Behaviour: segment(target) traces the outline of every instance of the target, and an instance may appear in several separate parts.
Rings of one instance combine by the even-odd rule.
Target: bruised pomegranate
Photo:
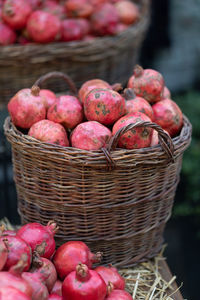
[[[64,41],[70,41],[81,40],[86,35],[84,30],[85,30],[82,26],[82,24],[78,21],[80,20],[74,19],[65,19],[67,20],[63,20],[61,24],[61,40]]]
[[[165,86],[163,90],[162,99],[171,99],[171,93],[169,89]]]
[[[106,300],[133,300],[132,296],[131,296],[127,291],[118,289],[114,289],[105,299]]]
[[[49,13],[45,11],[37,10],[31,14],[27,23],[27,31],[32,40],[39,43],[48,43],[56,40],[56,38],[58,35],[60,31],[61,25],[61,23],[58,17]]]
[[[98,150],[105,146],[108,142],[112,135],[110,130],[106,127],[98,122],[94,121],[88,121],[90,122],[85,122],[78,125],[73,131],[70,138],[71,140],[72,147],[85,150]]]
[[[44,300],[48,300],[49,293],[48,292],[47,288],[42,282],[43,279],[39,277],[38,276],[37,274],[33,274],[28,272],[24,272],[23,274],[22,272],[22,278],[29,284],[32,289],[32,300],[39,300],[37,299]]]
[[[8,254],[8,249],[5,243],[1,240],[0,241],[0,271],[3,269],[7,260]]]
[[[67,15],[69,17],[79,17],[86,18],[90,16],[93,12],[93,7],[89,0],[67,0],[65,4]]]
[[[147,127],[138,127],[131,130],[130,130],[125,133],[119,138],[118,145],[120,148],[133,149],[137,149],[142,148],[149,147],[151,143],[152,129]],[[145,121],[151,122],[151,119],[144,114],[140,112],[130,114],[126,115],[118,120],[114,125],[112,131],[113,135],[120,129],[125,126],[133,123],[133,124],[138,122]]]
[[[29,223],[23,226],[18,230],[17,235],[23,239],[31,247],[32,251],[36,251],[38,252],[40,256],[47,258],[51,258],[55,250],[55,243],[54,236],[56,232],[58,229],[57,224],[53,221],[49,221],[47,225],[48,226],[45,226],[39,223]]]
[[[122,289],[122,291],[125,287],[125,281],[123,277],[118,273],[117,269],[111,266],[109,267],[102,266],[98,266],[95,270],[103,279],[105,282],[107,286],[110,281],[112,283],[115,289]]]
[[[133,89],[135,94],[145,99],[149,102],[151,103],[156,102],[161,100],[164,87],[164,80],[161,74],[158,72],[154,70],[150,69],[144,69],[140,66],[136,65],[134,69],[133,76],[131,76],[128,82],[128,87]]]
[[[116,34],[117,30],[117,26],[120,20],[119,21],[119,16],[117,10],[114,5],[113,5],[110,3],[106,3],[97,8],[91,17],[92,29],[94,32],[95,33],[101,36],[108,35],[112,35]]]
[[[55,103],[50,107],[48,111],[47,118],[53,122],[62,124],[65,128],[70,129],[74,128],[77,125],[82,122],[83,118],[83,109],[82,105],[79,101],[75,96],[65,95],[59,97]]]
[[[54,264],[56,268],[58,274],[61,279],[63,279],[70,273],[75,270],[78,263],[82,263],[86,265],[90,268],[91,268],[93,263],[98,262],[102,259],[101,258],[102,254],[98,251],[97,254],[93,254],[85,243],[80,241],[69,241],[60,246],[57,250],[54,256],[53,261]]]
[[[94,89],[99,88],[106,88],[111,89],[111,88],[110,84],[103,80],[99,79],[93,79],[88,81],[87,81],[83,84],[82,85],[80,89],[78,94],[80,99],[83,104],[84,102],[86,97],[89,92]]]
[[[46,109],[42,99],[39,95],[40,91],[39,87],[35,86],[34,86],[30,89],[23,89],[18,92],[14,97],[12,97],[8,104],[8,110],[11,116],[11,118],[14,124],[22,128],[28,129],[35,123],[46,118]]]
[[[56,93],[54,93],[51,91],[47,89],[41,89],[40,92],[40,96],[42,96],[45,106],[47,109],[53,104],[54,104],[57,98],[55,94]]]
[[[84,102],[84,110],[86,118],[90,121],[97,121],[103,124],[107,125],[111,125],[122,116],[125,114],[125,99],[118,93],[110,89],[97,88],[97,89],[92,90],[88,93]]]
[[[115,5],[117,11],[119,16],[120,21],[125,24],[129,25],[134,23],[138,21],[140,15],[138,7],[136,4],[128,0],[120,0],[122,1],[118,1]]]
[[[48,299],[51,300],[62,300],[63,299],[62,296],[55,294],[51,293],[53,294],[50,294]]]
[[[36,123],[32,126],[31,127],[28,133],[28,135],[43,142],[53,144],[62,146],[67,147],[69,146],[69,143],[66,131],[62,125],[49,120],[43,120]]]
[[[51,292],[52,294],[56,294],[62,296],[62,282],[59,280],[58,279],[55,283]]]
[[[106,295],[107,291],[106,285],[104,281],[101,277],[96,271],[88,269],[87,265],[82,264],[78,264],[76,267],[76,271],[71,272],[65,279],[63,283],[62,291],[63,297],[64,300],[104,300]]]
[[[16,40],[16,34],[9,26],[5,24],[0,22],[0,45],[4,46],[7,45],[13,44]]]
[[[152,107],[154,114],[154,121],[169,133],[170,136],[173,137],[177,135],[180,131],[183,125],[183,116],[182,112],[178,106],[173,100],[169,99],[164,99],[153,105]]]
[[[2,13],[2,17],[5,23],[6,23],[12,28],[16,30],[21,29],[26,26],[27,21],[32,11],[32,10],[31,6],[27,0],[5,0],[3,7]]]
[[[126,114],[137,112],[141,112],[145,114],[152,120],[153,120],[153,111],[151,105],[145,99],[140,97],[136,97],[133,92],[132,89],[128,88],[130,89],[125,89],[124,94],[126,100],[129,100],[127,101],[126,102]]]
[[[31,298],[24,293],[19,290],[20,289],[18,289],[10,286],[6,286],[4,287],[0,287],[0,299],[3,300],[31,300]]]

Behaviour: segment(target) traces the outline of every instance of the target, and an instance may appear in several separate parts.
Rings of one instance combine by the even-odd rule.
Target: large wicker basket
[[[34,81],[42,74],[55,70],[59,70],[63,72],[67,72],[74,80],[78,88],[84,82],[89,79],[95,78],[102,78],[110,83],[119,82],[124,83],[131,74],[133,67],[137,61],[140,48],[148,27],[150,14],[149,10],[150,4],[150,0],[136,0],[140,6],[141,16],[137,24],[131,26],[125,31],[113,37],[105,37],[97,38],[92,41],[88,41],[61,43],[53,43],[45,45],[33,44],[23,46],[15,45],[0,47],[0,107],[4,106],[10,98],[20,89],[31,86]],[[52,81],[53,89],[58,92],[63,91],[65,87],[62,82]]]
[[[58,245],[69,240],[83,240],[91,247],[93,251],[100,250],[104,252],[104,262],[111,262],[118,266],[129,266],[139,261],[152,257],[158,253],[163,241],[163,231],[166,223],[170,216],[182,162],[183,153],[190,143],[191,135],[191,124],[184,116],[184,125],[179,136],[172,140],[159,126],[153,123],[146,122],[129,125],[120,130],[110,142],[107,148],[97,151],[88,151],[67,147],[61,147],[43,143],[20,132],[7,117],[4,127],[5,133],[12,146],[12,155],[14,170],[14,177],[17,189],[19,209],[22,223],[38,221],[44,224],[49,220],[53,219],[57,221],[60,230],[56,237]],[[137,126],[150,126],[158,131],[161,145],[147,148],[133,150],[115,149],[119,136],[124,132]]]

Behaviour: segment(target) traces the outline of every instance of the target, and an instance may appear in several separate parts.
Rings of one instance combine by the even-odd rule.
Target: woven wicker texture
[[[61,147],[40,142],[18,131],[8,117],[4,126],[5,133],[12,146],[12,154],[14,170],[14,177],[16,184],[20,214],[22,223],[38,221],[44,224],[51,219],[56,220],[60,228],[59,232],[56,237],[58,245],[69,240],[83,240],[95,251],[100,250],[105,252],[104,262],[112,261],[115,265],[126,267],[157,254],[161,247],[164,227],[170,216],[181,167],[183,153],[190,143],[191,135],[191,124],[184,116],[184,125],[179,136],[172,140],[157,124],[146,122],[129,125],[117,132],[106,149],[97,151],[88,151],[67,147]],[[115,149],[118,138],[124,131],[137,126],[150,126],[158,131],[161,145],[135,150]]]
[[[41,75],[51,71],[58,70],[68,73],[74,80],[78,87],[88,79],[99,78],[106,80],[110,83],[119,82],[124,83],[131,74],[133,67],[137,61],[140,48],[149,24],[149,12],[150,0],[138,0],[140,7],[141,17],[138,23],[130,27],[125,31],[113,37],[105,37],[97,38],[93,41],[88,41],[61,43],[53,43],[45,45],[33,44],[23,46],[19,45],[15,45],[0,47],[0,107],[4,106],[11,97],[20,89],[30,87],[35,80]],[[61,82],[55,80],[51,82],[50,87],[56,92],[65,91],[65,85]]]

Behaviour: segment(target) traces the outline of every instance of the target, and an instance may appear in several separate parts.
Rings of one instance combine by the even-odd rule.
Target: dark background
[[[183,1],[177,0],[153,0],[152,5],[151,24],[141,52],[140,63],[147,68],[155,68],[162,72],[166,81],[166,85],[172,90],[172,99],[176,101],[183,111],[189,118],[193,126],[193,137],[191,146],[185,153],[184,158],[181,179],[176,195],[174,208],[172,217],[168,223],[165,233],[165,240],[168,245],[165,251],[168,263],[173,273],[177,275],[177,284],[185,283],[181,289],[184,298],[195,300],[200,300],[198,283],[199,279],[198,268],[200,264],[200,191],[199,187],[200,183],[200,174],[199,170],[200,162],[200,123],[199,119],[200,113],[200,84],[199,67],[200,55],[195,58],[196,52],[188,48],[188,65],[186,66],[184,54],[181,50],[181,45],[187,37],[188,29],[195,34],[189,36],[195,40],[188,41],[188,44],[194,45],[199,35],[195,36],[196,31],[195,27],[197,23],[200,25],[200,17],[195,20],[193,16],[198,1],[192,0],[186,2],[194,6],[194,12],[183,10],[184,14],[181,15],[180,10],[175,11],[175,8],[183,4]],[[20,222],[19,216],[17,214],[16,193],[14,183],[12,177],[12,168],[10,150],[9,146],[3,134],[3,123],[7,114],[6,110],[0,112],[0,219],[6,216],[11,222],[16,224]],[[173,53],[176,53],[176,49],[179,49],[178,55],[179,65],[176,58],[173,58]],[[172,74],[176,72],[176,80],[172,79]],[[183,35],[183,41],[179,38]],[[183,63],[185,70],[183,75]],[[199,13],[200,11],[200,0],[199,2]]]

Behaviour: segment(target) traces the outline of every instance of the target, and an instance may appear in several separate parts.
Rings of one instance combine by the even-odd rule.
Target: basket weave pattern
[[[33,138],[23,134],[15,128],[11,121],[7,117],[4,127],[6,135],[12,146],[12,154],[14,170],[14,176],[18,195],[19,211],[22,223],[38,221],[44,224],[51,219],[57,220],[60,230],[56,237],[58,245],[69,240],[83,240],[95,251],[105,251],[104,262],[111,262],[118,266],[129,266],[138,261],[154,256],[161,249],[163,231],[166,223],[170,216],[182,162],[182,154],[189,145],[191,137],[191,124],[184,116],[184,125],[180,135],[172,140],[171,147],[173,157],[168,156],[163,146],[170,147],[170,139],[158,125],[153,125],[158,131],[163,145],[154,147],[133,150],[117,149],[112,149],[113,140],[109,154],[115,166],[111,168],[105,155],[104,151],[86,151],[73,148],[66,148],[39,142]]]

